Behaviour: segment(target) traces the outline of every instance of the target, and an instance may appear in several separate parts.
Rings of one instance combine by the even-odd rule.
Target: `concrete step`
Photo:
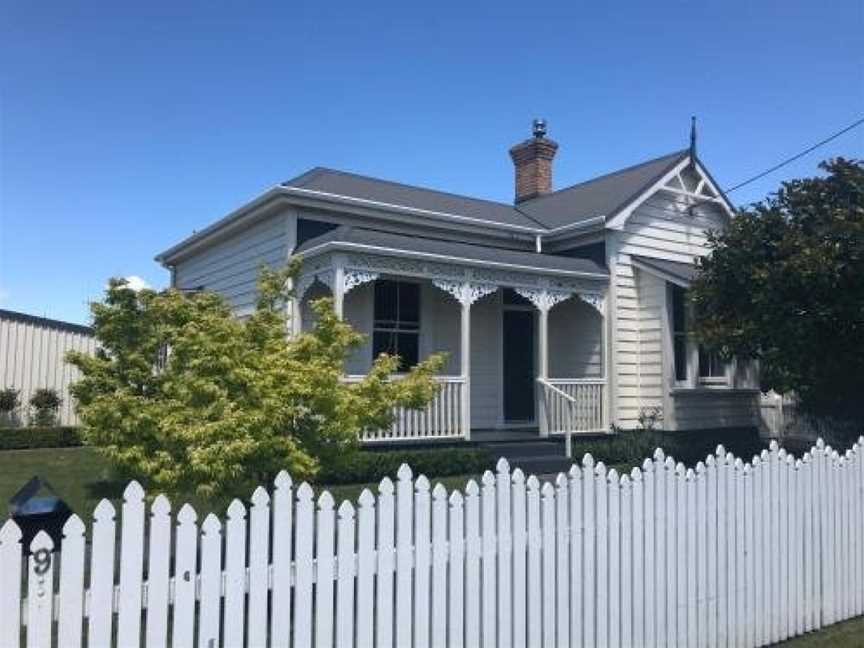
[[[564,456],[564,444],[556,441],[526,441],[518,443],[487,443],[481,444],[481,447],[491,453],[497,458],[502,456],[508,458],[546,456]]]
[[[539,456],[508,459],[512,469],[517,467],[521,469],[526,476],[554,474],[561,472],[567,473],[573,463],[568,459],[562,455],[548,456]]]

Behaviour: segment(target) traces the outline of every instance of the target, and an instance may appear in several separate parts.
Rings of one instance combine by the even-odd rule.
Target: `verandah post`
[[[461,332],[460,358],[461,362],[460,372],[462,377],[461,394],[461,428],[465,439],[469,441],[471,433],[470,381],[470,348],[471,326],[471,301],[466,294],[460,299],[461,309],[461,316],[460,320]],[[467,287],[463,291],[467,294]]]
[[[538,380],[536,384],[536,388],[538,408],[538,423],[539,431],[541,436],[549,436],[550,431],[547,418],[546,405],[544,394],[544,384],[539,381],[548,379],[549,370],[548,351],[548,321],[549,309],[548,305],[543,302],[538,305]]]

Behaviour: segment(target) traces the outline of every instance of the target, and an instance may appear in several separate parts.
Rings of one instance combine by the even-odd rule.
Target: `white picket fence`
[[[248,510],[239,500],[230,505],[225,523],[209,514],[198,527],[195,510],[185,504],[173,522],[168,499],[156,497],[146,517],[143,489],[133,481],[126,490],[118,537],[112,503],[103,500],[94,511],[89,578],[85,578],[85,524],[75,515],[67,521],[61,552],[54,552],[50,538],[42,532],[32,541],[32,558],[22,559],[20,532],[12,521],[0,528],[0,646],[196,646],[395,647],[761,646],[864,613],[864,437],[842,456],[819,443],[799,461],[774,446],[746,464],[722,449],[689,471],[659,450],[639,468],[623,476],[586,456],[553,483],[541,483],[500,461],[497,471],[450,494],[402,466],[395,484],[384,478],[376,496],[366,489],[356,505],[346,501],[338,507],[326,490],[314,503],[312,489],[304,483],[295,490],[287,473],[278,475],[272,495],[258,487]]]

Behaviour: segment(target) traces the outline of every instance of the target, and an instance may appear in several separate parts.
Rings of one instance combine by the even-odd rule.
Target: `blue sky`
[[[690,114],[700,118],[700,154],[722,186],[736,184],[864,115],[864,6],[859,0],[828,3],[766,1],[603,3],[392,3],[123,3],[0,2],[0,307],[81,322],[87,319],[86,300],[99,296],[108,276],[138,275],[155,286],[165,286],[168,275],[151,257],[272,185],[318,164],[503,201],[512,199],[512,169],[506,149],[529,134],[531,118],[546,117],[551,135],[561,145],[554,170],[557,188],[686,146]],[[864,157],[864,128],[857,129],[810,156],[732,195],[737,203],[760,199],[784,178],[813,174],[820,159],[834,155]]]

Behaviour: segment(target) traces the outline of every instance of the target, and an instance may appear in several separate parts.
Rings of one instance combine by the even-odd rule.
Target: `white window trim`
[[[699,345],[688,330],[686,333],[687,337],[686,349],[687,361],[687,379],[677,381],[675,355],[675,341],[674,318],[671,297],[672,293],[670,284],[667,280],[667,302],[668,334],[670,341],[669,347],[671,352],[670,362],[671,372],[671,379],[673,391],[691,390],[731,390],[734,385],[734,374],[736,363],[734,358],[725,363],[725,371],[723,376],[701,377],[699,373]],[[685,322],[689,320],[690,315],[688,306]]]

